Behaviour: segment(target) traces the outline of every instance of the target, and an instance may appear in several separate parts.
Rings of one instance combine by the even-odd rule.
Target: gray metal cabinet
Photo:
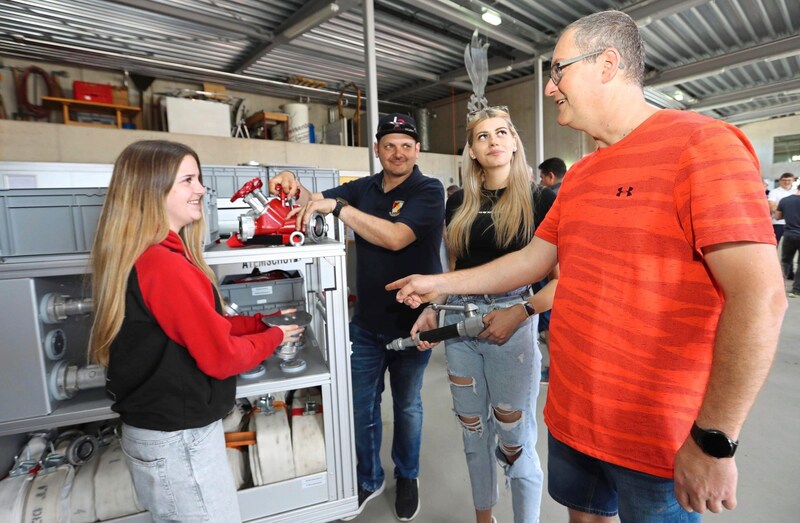
[[[303,274],[306,310],[312,313],[313,344],[302,354],[308,365],[303,372],[289,375],[282,372],[274,356],[266,361],[266,374],[254,380],[239,379],[236,397],[249,397],[316,386],[322,391],[325,447],[327,466],[326,471],[239,491],[241,512],[245,521],[310,523],[336,520],[355,511],[357,504],[349,354],[347,287],[343,228],[337,220],[328,240],[296,247],[255,247],[232,249],[223,244],[213,245],[206,253],[206,260],[220,277],[254,266],[296,269]],[[13,410],[0,411],[0,478],[10,467],[11,458],[26,432],[67,426],[116,417],[102,389],[81,391],[69,399],[54,399],[48,388],[54,364],[52,351],[62,350],[73,360],[84,353],[86,340],[71,331],[85,329],[87,319],[67,318],[62,324],[49,326],[39,320],[42,295],[67,289],[68,293],[80,294],[88,268],[86,254],[10,258],[0,261],[0,326],[3,340],[0,351],[3,361],[0,391],[6,403],[12,394],[18,398]],[[146,522],[151,520],[146,512],[114,521]]]

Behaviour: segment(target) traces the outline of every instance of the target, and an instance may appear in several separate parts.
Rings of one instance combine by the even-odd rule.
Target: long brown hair
[[[469,147],[472,146],[474,129],[481,122],[490,118],[503,118],[515,140],[517,151],[513,154],[506,189],[493,208],[492,217],[497,245],[501,248],[506,248],[519,237],[528,240],[533,237],[534,225],[533,207],[531,199],[531,184],[523,145],[507,111],[490,107],[479,111],[470,118],[467,124],[467,145],[462,156],[463,174],[463,202],[454,215],[447,229],[446,237],[449,251],[459,257],[465,256],[469,250],[469,240],[471,229],[481,207],[481,187],[484,180],[484,172],[480,163],[469,155]]]
[[[110,345],[120,330],[125,313],[125,304],[128,278],[135,262],[146,249],[163,241],[169,233],[169,223],[165,201],[174,183],[181,162],[189,155],[200,164],[197,154],[188,146],[171,141],[153,140],[136,142],[125,148],[117,159],[99,220],[90,258],[92,273],[92,286],[94,317],[89,345],[89,359],[103,365],[108,365]],[[189,261],[202,270],[208,276],[216,290],[216,279],[203,257],[202,242],[205,229],[205,217],[184,227],[179,232],[187,251]]]

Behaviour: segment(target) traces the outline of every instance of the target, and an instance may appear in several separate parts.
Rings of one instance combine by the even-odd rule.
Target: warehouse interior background
[[[0,123],[0,160],[111,162],[125,144],[144,137],[143,132],[165,128],[158,108],[163,98],[210,84],[225,88],[233,121],[260,111],[281,113],[284,104],[305,103],[319,143],[324,126],[341,118],[356,120],[357,91],[361,93],[360,130],[362,147],[372,142],[366,115],[370,60],[374,60],[378,111],[423,115],[429,139],[420,163],[424,171],[448,181],[457,181],[458,159],[452,156],[462,147],[466,101],[472,89],[464,65],[464,50],[475,30],[488,45],[489,74],[487,96],[490,103],[508,105],[526,146],[530,163],[557,155],[570,164],[595,147],[584,135],[556,125],[553,106],[546,97],[537,111],[539,84],[546,84],[550,54],[561,29],[584,14],[611,8],[625,11],[639,23],[647,48],[646,96],[657,106],[699,111],[742,127],[756,146],[767,181],[775,178],[787,168],[772,161],[776,135],[791,150],[799,145],[789,137],[798,126],[800,107],[800,4],[792,0],[637,1],[571,0],[556,3],[527,0],[309,1],[213,0],[9,0],[0,4],[0,92],[4,100],[5,120]],[[127,88],[126,103],[142,108],[136,132],[38,125],[34,122],[62,121],[57,109],[20,127],[13,72],[33,65],[43,68],[58,82],[65,97],[71,97],[74,80]],[[219,164],[257,161],[262,163],[320,165],[363,174],[369,171],[369,154],[266,140],[230,141],[195,136],[187,139],[200,150],[203,162]],[[32,103],[48,91],[36,74],[27,81]],[[367,27],[374,27],[374,38],[364,40]]]
[[[576,18],[607,8],[627,11],[640,25],[647,49],[646,94],[651,103],[663,107],[697,111],[741,127],[757,150],[764,180],[771,185],[784,171],[800,175],[800,4],[795,0],[562,0],[336,0],[2,0],[0,8],[0,161],[111,164],[127,144],[144,139],[172,139],[195,147],[205,165],[236,165],[252,161],[265,165],[298,165],[337,169],[342,178],[369,175],[373,129],[368,128],[370,63],[374,64],[377,111],[410,113],[426,124],[428,141],[418,163],[423,172],[441,179],[445,185],[457,183],[470,87],[463,54],[475,30],[488,45],[489,76],[486,96],[491,105],[507,105],[522,137],[531,166],[552,155],[564,158],[569,165],[594,149],[594,142],[581,133],[557,125],[555,104],[541,94],[550,66],[550,54],[560,31]],[[741,509],[706,518],[712,521],[794,521],[799,507],[795,491],[800,477],[793,451],[800,428],[798,364],[797,302],[789,309],[775,369],[747,425],[748,440],[739,456]],[[458,428],[450,415],[442,354],[438,353],[425,379],[426,409],[444,424],[426,423],[424,441],[434,456],[450,467],[427,466],[423,496],[424,522],[470,518],[471,513],[442,500],[461,499],[468,491]],[[39,107],[43,95],[74,97],[74,82],[112,85],[115,102],[139,110],[130,129],[108,124],[65,125],[61,110],[53,105],[37,117],[20,104],[17,82],[30,66],[44,70],[61,91],[31,73],[24,88],[29,104]],[[168,131],[164,106],[167,99],[185,99],[225,106],[228,132],[225,136]],[[308,107],[308,122],[315,127],[315,144],[287,141],[285,125],[272,125],[265,140],[257,124],[247,129],[252,138],[232,137],[240,120],[261,113],[284,113],[287,105],[300,103]],[[354,126],[358,114],[361,140],[352,135],[353,146],[321,142],[327,128]],[[390,496],[386,495],[364,512],[364,521],[393,521]],[[564,509],[545,496],[542,521],[563,521]],[[510,504],[505,493],[497,519],[511,521]],[[0,437],[0,459],[10,463],[8,437]],[[7,180],[0,180],[0,189],[9,189]],[[375,38],[364,37],[372,26]],[[540,436],[540,455],[546,455]]]

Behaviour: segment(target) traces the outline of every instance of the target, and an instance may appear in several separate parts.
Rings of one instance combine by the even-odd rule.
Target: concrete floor
[[[742,432],[736,459],[739,471],[738,508],[719,514],[707,514],[703,521],[734,523],[793,523],[800,520],[800,389],[800,299],[790,299],[781,334],[779,348],[770,376],[755,405]],[[469,484],[461,439],[461,431],[451,412],[452,405],[446,375],[443,351],[437,347],[432,357],[423,386],[424,418],[420,481],[421,493],[421,511],[415,521],[419,523],[449,523],[474,521]],[[390,453],[392,426],[391,402],[387,391],[383,400],[384,438],[382,460],[387,476],[387,486],[384,494],[370,502],[356,521],[367,523],[388,523],[397,521],[393,512],[395,492]],[[541,523],[567,522],[566,509],[551,499],[545,491],[542,502]],[[500,500],[494,511],[498,523],[513,522],[510,494],[504,489],[500,470]],[[545,470],[547,461],[545,429],[540,416],[548,388],[542,385],[539,400],[539,442],[537,446]]]

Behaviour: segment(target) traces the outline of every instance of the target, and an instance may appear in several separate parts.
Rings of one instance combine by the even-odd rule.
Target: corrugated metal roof
[[[736,123],[800,112],[800,3],[796,0],[694,0],[658,1],[564,0],[557,2],[526,0],[375,0],[375,39],[379,100],[408,107],[421,106],[451,95],[469,92],[462,55],[475,27],[489,40],[490,85],[534,74],[535,58],[548,57],[558,34],[569,22],[592,12],[612,8],[627,11],[639,24],[646,44],[649,98],[670,106],[693,108]],[[221,82],[234,89],[291,97],[300,96],[331,101],[348,81],[366,89],[362,7],[357,0],[280,1],[276,0],[6,0],[0,4],[0,56],[72,63],[137,73],[166,79]],[[297,75],[325,82],[324,90],[288,85],[287,78]],[[491,9],[500,15],[504,23],[495,28],[480,20],[481,11]]]

